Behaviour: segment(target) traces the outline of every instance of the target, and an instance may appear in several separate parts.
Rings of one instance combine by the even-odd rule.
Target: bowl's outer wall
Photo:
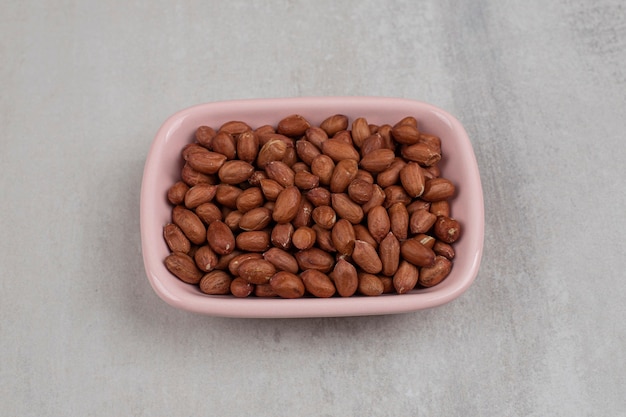
[[[170,305],[193,312],[230,317],[302,317],[347,316],[401,313],[434,307],[451,301],[466,291],[477,275],[482,255],[484,235],[484,210],[482,189],[478,167],[471,143],[464,128],[457,119],[445,111],[429,104],[413,100],[378,97],[307,97],[301,98],[240,100],[202,104],[183,110],[168,118],[157,133],[146,160],[141,192],[140,220],[143,258],[149,282],[157,294]],[[198,126],[207,125],[216,128],[230,120],[243,120],[253,128],[268,124],[275,126],[279,120],[290,114],[300,114],[313,124],[318,124],[332,114],[346,114],[351,121],[358,117],[365,117],[371,124],[392,124],[406,116],[417,117],[420,130],[441,137],[443,158],[440,164],[443,176],[451,180],[457,187],[457,194],[451,204],[452,214],[462,225],[462,236],[455,244],[456,255],[450,275],[440,284],[432,288],[413,291],[404,295],[385,295],[378,297],[355,297],[323,299],[307,298],[294,300],[249,298],[239,299],[228,296],[209,296],[201,293],[196,287],[183,283],[166,270],[163,261],[169,252],[162,235],[162,227],[171,220],[171,207],[166,198],[167,189],[179,179],[182,162],[180,152],[184,145],[193,141],[194,133]]]

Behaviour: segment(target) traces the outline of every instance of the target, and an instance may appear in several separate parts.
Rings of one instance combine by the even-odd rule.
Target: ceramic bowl
[[[146,160],[141,190],[140,217],[142,249],[146,273],[152,287],[159,297],[172,306],[192,312],[218,316],[260,318],[354,316],[404,313],[439,306],[455,299],[467,290],[477,275],[482,255],[484,232],[484,211],[482,187],[474,151],[464,128],[457,119],[444,110],[423,102],[405,99],[376,97],[312,97],[296,98],[236,100],[202,104],[185,109],[169,117],[157,132]],[[463,236],[454,244],[456,255],[451,273],[443,282],[431,288],[414,290],[404,295],[391,294],[374,297],[358,296],[343,298],[337,296],[330,298],[271,299],[250,297],[214,296],[203,294],[196,287],[182,282],[164,267],[164,258],[170,253],[162,235],[163,226],[171,220],[171,207],[166,199],[167,189],[179,179],[182,165],[180,151],[185,144],[192,142],[196,127],[203,125],[217,127],[229,120],[243,120],[254,128],[266,124],[274,125],[285,116],[298,113],[315,125],[332,114],[345,114],[351,119],[363,117],[373,124],[393,123],[408,115],[416,116],[421,130],[441,137],[443,158],[440,164],[443,175],[456,185],[457,194],[451,204],[453,216],[463,225]]]

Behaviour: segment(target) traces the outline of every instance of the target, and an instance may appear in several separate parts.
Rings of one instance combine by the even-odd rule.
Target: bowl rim
[[[289,318],[357,316],[405,313],[440,306],[457,298],[469,288],[476,278],[481,263],[484,241],[484,199],[478,166],[472,145],[463,125],[453,115],[438,107],[422,101],[402,98],[375,96],[313,96],[309,97],[266,98],[240,99],[208,102],[187,107],[169,116],[158,130],[152,142],[145,162],[140,194],[140,227],[142,255],[146,274],[152,288],[160,298],[171,306],[191,312],[224,317],[253,318]],[[460,147],[467,165],[465,174],[469,180],[472,196],[471,204],[473,233],[462,238],[471,240],[470,246],[472,250],[467,268],[453,286],[436,286],[402,295],[386,294],[376,297],[353,296],[348,297],[284,299],[276,298],[237,298],[230,296],[213,296],[204,294],[192,287],[188,290],[180,290],[170,285],[176,278],[165,269],[156,245],[151,243],[157,234],[162,238],[161,230],[153,230],[156,221],[151,210],[151,201],[156,184],[156,174],[160,155],[169,139],[189,116],[199,113],[209,113],[211,109],[226,109],[279,108],[284,110],[305,107],[322,108],[330,105],[337,108],[368,107],[376,105],[405,106],[430,112],[442,120],[458,138],[455,146]]]

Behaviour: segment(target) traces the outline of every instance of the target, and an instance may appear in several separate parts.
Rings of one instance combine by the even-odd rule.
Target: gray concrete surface
[[[626,327],[625,234],[626,6],[619,0],[495,1],[204,1],[4,1],[0,6],[0,190],[0,318],[0,414],[6,416],[113,416],[626,416]],[[302,95],[378,95],[420,99],[447,109],[464,123],[475,147],[485,191],[486,234],[483,264],[475,284],[459,299],[440,308],[398,316],[291,320],[238,320],[198,316],[171,308],[154,295],[143,272],[139,235],[139,192],[143,166],[154,132],[169,115],[182,108],[207,101]]]

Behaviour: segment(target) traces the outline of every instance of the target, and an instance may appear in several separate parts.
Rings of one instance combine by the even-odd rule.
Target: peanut
[[[184,146],[180,153],[183,165],[180,178],[167,189],[167,200],[172,206],[172,221],[163,226],[163,236],[170,252],[164,261],[166,267],[176,277],[208,294],[230,294],[235,297],[348,297],[357,294],[369,296],[392,293],[401,294],[438,284],[449,275],[455,253],[453,244],[461,237],[461,224],[451,216],[451,200],[456,193],[455,185],[442,175],[439,163],[442,157],[441,138],[423,131],[416,118],[408,115],[394,124],[370,124],[364,116],[351,120],[343,114],[330,115],[317,127],[300,114],[284,116],[275,127],[268,124],[254,128],[244,121],[234,120],[217,127],[199,126],[193,137],[195,141]]]

